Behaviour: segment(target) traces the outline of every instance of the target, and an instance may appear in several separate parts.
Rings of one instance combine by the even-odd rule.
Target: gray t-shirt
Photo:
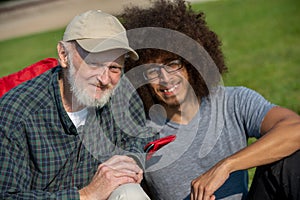
[[[209,169],[219,161],[246,147],[248,137],[260,138],[260,127],[263,119],[266,114],[274,105],[265,100],[262,96],[250,89],[243,87],[224,87],[220,86],[213,94],[206,98],[202,98],[200,109],[191,122],[187,125],[181,125],[162,119],[161,114],[157,113],[148,124],[158,130],[161,138],[172,134],[176,134],[176,140],[158,150],[146,164],[146,168],[145,179],[154,199],[175,200],[190,199],[190,195],[191,181]],[[232,173],[229,178],[224,184],[215,194],[218,199],[241,199],[247,193],[248,175],[247,170],[243,170]]]

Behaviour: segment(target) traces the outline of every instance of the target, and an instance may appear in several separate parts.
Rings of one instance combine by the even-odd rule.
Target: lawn
[[[40,33],[23,37],[10,39],[4,41],[0,41],[0,77],[16,71],[25,67],[31,64],[47,57],[57,57],[56,50],[56,46],[57,42],[61,39],[63,33],[63,29],[58,29],[60,30],[56,30],[48,32]]]
[[[226,62],[230,72],[224,76],[224,81],[225,85],[244,85],[257,91],[274,103],[291,109],[300,114],[300,78],[298,77],[300,73],[300,14],[299,10],[300,6],[300,0],[220,0],[210,2],[193,4],[193,9],[205,12],[209,26],[219,35],[223,43],[223,50],[226,58]],[[7,40],[5,41],[0,41],[0,77],[16,71],[39,60],[48,57],[56,57],[56,45],[63,33],[63,29]],[[251,178],[254,170],[250,170],[250,176]]]
[[[267,0],[263,1],[259,0],[223,0],[205,3],[195,4],[194,9],[202,11],[206,14],[208,24],[220,37],[223,43],[223,47],[229,72],[224,78],[225,85],[243,85],[252,88],[259,92],[273,103],[287,107],[300,113],[300,76],[300,14],[299,10],[300,6],[300,1],[296,0]]]

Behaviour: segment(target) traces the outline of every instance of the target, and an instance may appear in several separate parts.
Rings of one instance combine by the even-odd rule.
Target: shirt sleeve
[[[77,188],[72,188],[65,190],[58,191],[53,193],[41,190],[31,190],[31,176],[30,167],[28,161],[30,156],[27,150],[23,149],[22,144],[18,144],[13,137],[9,138],[7,137],[2,125],[1,124],[0,153],[0,172],[1,176],[0,181],[1,199],[22,199],[26,200],[33,199],[79,199],[79,193]],[[24,143],[27,140],[23,139]]]
[[[243,87],[240,87],[235,95],[235,105],[238,110],[237,112],[241,119],[248,137],[253,137],[258,138],[261,136],[260,131],[261,125],[264,118],[269,110],[275,106],[275,105],[266,100],[264,97],[255,91],[251,89]]]

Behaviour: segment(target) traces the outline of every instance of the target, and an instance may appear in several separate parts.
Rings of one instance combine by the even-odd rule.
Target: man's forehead
[[[151,63],[162,64],[166,64],[171,61],[178,59],[178,56],[173,55],[169,55],[167,56],[159,56],[148,61],[147,63]]]

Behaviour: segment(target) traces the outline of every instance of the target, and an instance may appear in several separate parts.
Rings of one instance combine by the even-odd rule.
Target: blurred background
[[[223,43],[223,49],[229,71],[223,79],[225,85],[245,86],[256,90],[271,102],[291,109],[300,114],[300,14],[300,0],[214,0],[191,0],[193,9],[206,13],[207,22],[211,29],[218,34]],[[89,9],[99,9],[112,14],[117,14],[124,6],[129,5],[149,6],[149,0],[0,0],[0,77],[6,76],[40,60],[50,57],[56,58],[56,44],[61,39],[65,27],[74,16]],[[253,170],[249,171],[252,176]]]
[[[51,30],[64,27],[75,15],[90,9],[99,9],[111,13],[116,13],[120,11],[122,7],[131,4],[144,6],[150,2],[143,0],[0,0],[0,29],[1,27],[0,39],[5,39],[39,32],[47,30]]]
[[[258,91],[273,103],[290,108],[300,113],[300,14],[300,0],[294,0],[194,0],[189,0],[195,10],[204,12],[209,26],[217,33],[223,42],[223,48],[226,58],[226,62],[230,72],[224,76],[224,85],[243,85]],[[112,14],[116,14],[125,6],[130,5],[149,6],[150,0],[0,0],[0,77],[8,75],[44,58],[51,57],[56,57],[56,44],[61,39],[65,26],[75,15],[90,9],[99,9]]]

